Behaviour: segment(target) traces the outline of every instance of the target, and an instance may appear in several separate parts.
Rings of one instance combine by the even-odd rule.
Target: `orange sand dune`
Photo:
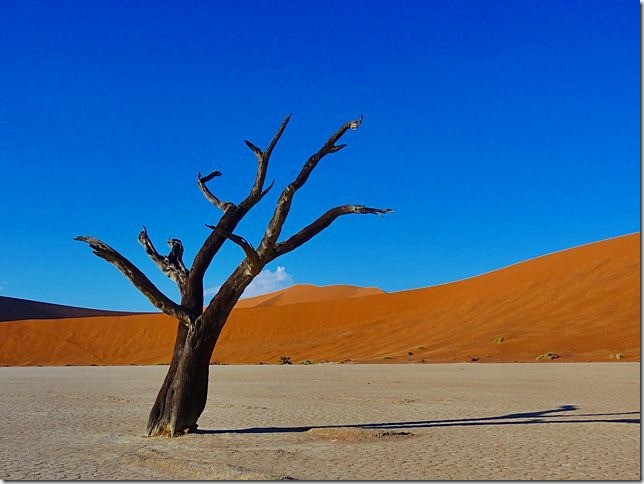
[[[307,284],[300,284],[285,289],[268,294],[240,300],[235,307],[238,308],[243,308],[263,306],[279,306],[300,303],[345,299],[385,293],[381,289],[373,287],[368,288],[345,285],[318,286]]]
[[[227,363],[275,363],[281,355],[288,355],[293,362],[350,359],[354,362],[407,362],[412,351],[412,361],[440,362],[477,360],[483,362],[534,361],[539,354],[554,353],[560,357],[555,361],[611,361],[616,356],[625,361],[640,361],[640,234],[632,234],[544,256],[463,281],[422,289],[386,294],[276,306],[260,306],[235,309],[216,347],[212,360]],[[169,362],[177,322],[163,315],[145,315],[11,322],[0,323],[0,365],[154,364]]]

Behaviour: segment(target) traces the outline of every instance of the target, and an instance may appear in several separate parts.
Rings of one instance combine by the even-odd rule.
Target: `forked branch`
[[[334,222],[338,217],[349,214],[370,214],[381,215],[393,212],[391,209],[384,209],[372,208],[361,205],[342,205],[331,209],[326,212],[316,220],[286,240],[278,243],[274,247],[274,254],[271,259],[278,257],[291,251],[299,247],[313,238]]]
[[[336,145],[336,142],[349,130],[356,130],[362,122],[362,115],[359,119],[347,122],[340,127],[324,144],[318,151],[307,160],[295,180],[284,189],[279,199],[273,215],[268,225],[260,246],[260,254],[269,251],[276,243],[281,233],[282,228],[289,212],[294,194],[298,190],[305,184],[312,172],[318,164],[320,160],[329,154],[338,152],[348,145],[342,144]]]
[[[245,141],[246,145],[254,152],[258,160],[258,165],[254,183],[247,197],[238,205],[220,201],[206,188],[205,183],[215,177],[222,174],[216,171],[205,177],[199,177],[202,190],[208,199],[217,206],[225,204],[224,214],[216,225],[231,234],[239,222],[248,212],[254,206],[264,197],[273,186],[273,182],[264,190],[264,185],[270,157],[275,147],[291,118],[290,114],[283,121],[267,148],[263,151],[250,141]],[[195,256],[190,272],[190,279],[196,279],[202,278],[213,259],[222,246],[226,238],[214,230],[206,239]]]
[[[277,143],[281,137],[285,129],[291,118],[290,113],[282,122],[276,133],[265,150],[263,151],[253,143],[247,140],[243,141],[251,149],[258,159],[258,166],[254,183],[248,196],[242,203],[243,206],[248,205],[252,206],[260,200],[273,187],[273,182],[265,191],[263,188],[265,181],[270,157]]]
[[[78,236],[73,239],[87,243],[93,249],[93,253],[116,266],[148,299],[152,304],[163,312],[182,321],[190,327],[192,324],[191,316],[185,308],[175,303],[161,292],[136,266],[114,249],[100,240],[87,236]]]

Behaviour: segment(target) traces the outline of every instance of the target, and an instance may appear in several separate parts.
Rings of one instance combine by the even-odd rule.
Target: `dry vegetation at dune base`
[[[146,418],[166,369],[161,367],[0,368],[0,415],[5,431],[0,434],[0,479],[132,479],[316,479],[397,479],[452,480],[522,479],[640,480],[639,363],[620,363],[516,364],[217,366],[212,368],[207,407],[199,422],[202,432],[172,439],[143,437]]]

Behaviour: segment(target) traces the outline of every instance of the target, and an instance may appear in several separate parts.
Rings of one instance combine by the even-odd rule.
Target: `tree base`
[[[197,421],[206,406],[211,349],[207,346],[191,344],[199,337],[190,331],[186,338],[183,350],[175,353],[167,374],[148,419],[147,428],[147,436],[159,436],[163,435],[173,437],[195,432],[197,428]]]
[[[178,431],[171,429],[167,427],[163,428],[155,428],[148,430],[147,437],[164,437],[171,438],[178,437],[193,433],[197,433],[198,424],[194,424],[194,425],[185,429]]]

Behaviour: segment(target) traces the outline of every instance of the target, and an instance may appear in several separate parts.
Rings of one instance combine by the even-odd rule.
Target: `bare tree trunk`
[[[148,418],[147,429],[148,435],[156,435],[164,433],[173,434],[168,427],[173,418],[171,414],[177,411],[171,410],[176,406],[172,401],[171,395],[176,384],[182,377],[177,374],[189,333],[188,327],[180,320],[178,324],[172,358],[166,376],[157,396]],[[182,287],[182,306],[188,308],[193,312],[200,312],[203,305],[203,288],[201,282],[198,280],[191,284],[189,283]],[[181,368],[185,368],[184,364]]]
[[[149,416],[147,426],[147,431],[148,435],[155,435],[163,432],[166,424],[170,422],[171,417],[168,411],[172,405],[171,403],[165,404],[174,381],[177,376],[177,371],[188,333],[186,326],[179,321],[173,354],[168,371]]]
[[[197,427],[197,421],[205,407],[207,396],[210,359],[217,339],[228,315],[222,315],[216,320],[201,318],[192,331],[184,327],[179,329],[174,355],[167,374],[148,419],[147,432],[149,436],[160,435],[167,435],[172,436],[194,431]]]
[[[210,361],[215,345],[232,309],[248,284],[252,281],[254,274],[249,273],[245,264],[241,264],[233,273],[219,291],[215,300],[190,328],[180,322],[172,360],[164,382],[149,416],[147,427],[148,436],[165,435],[174,436],[196,431],[197,421],[206,406]]]
[[[205,355],[200,359],[198,355],[190,354],[191,358],[186,359],[182,357],[178,359],[173,359],[173,363],[156,400],[148,420],[147,429],[148,436],[165,435],[173,436],[179,434],[186,433],[195,429],[197,419],[205,407],[208,376],[208,360]]]

